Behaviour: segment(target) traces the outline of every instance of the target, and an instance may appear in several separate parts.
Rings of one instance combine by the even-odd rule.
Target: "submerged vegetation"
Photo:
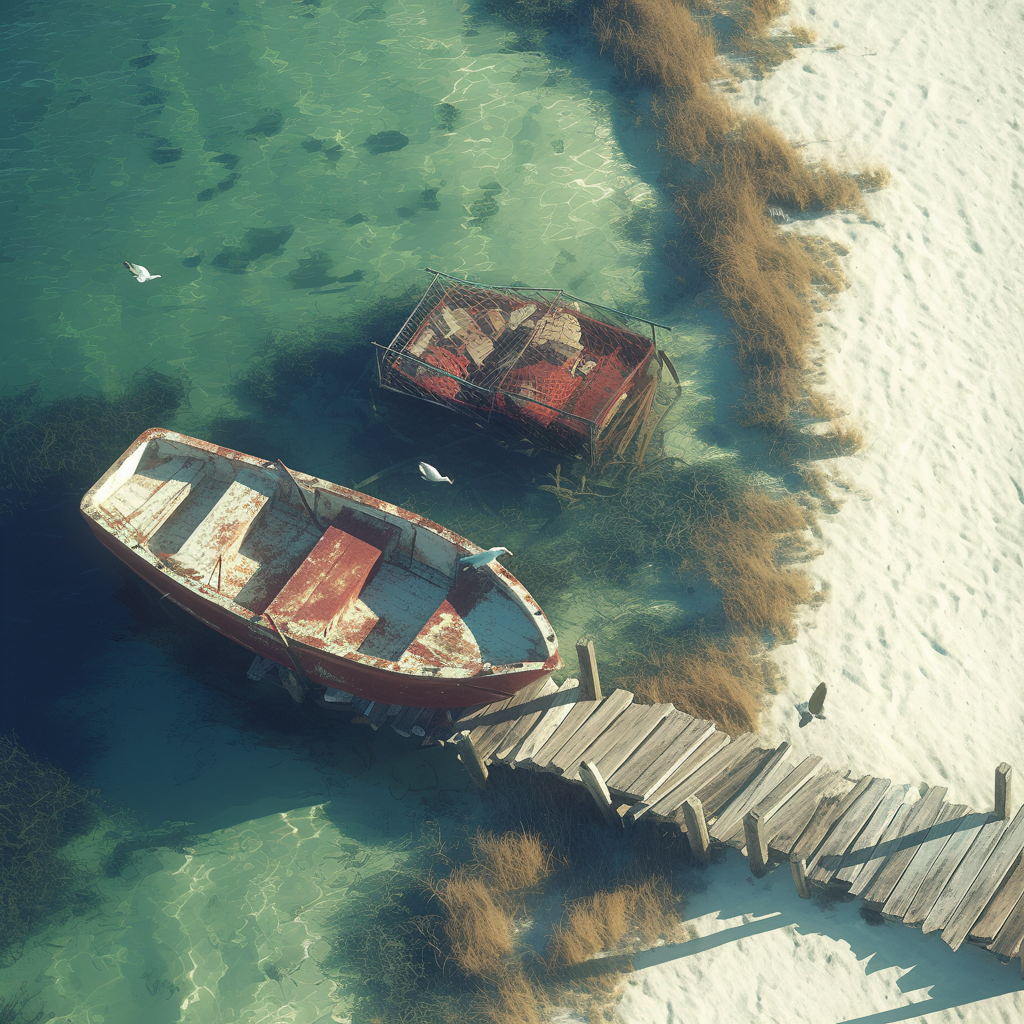
[[[90,486],[143,430],[170,420],[186,400],[189,388],[187,377],[146,369],[131,376],[116,395],[96,394],[58,397],[50,401],[40,401],[38,385],[0,396],[0,467],[4,480],[0,495],[0,512],[24,506],[38,498],[78,492]]]
[[[674,872],[689,851],[677,830],[673,837],[653,824],[611,834],[584,793],[562,787],[556,780],[500,770],[493,773],[485,798],[485,823],[460,842],[438,833],[420,849],[410,852],[402,868],[371,879],[362,893],[337,908],[331,952],[321,965],[327,974],[344,980],[355,1001],[346,1010],[353,1022],[537,1024],[560,1007],[586,1014],[593,1023],[614,1019],[612,1002],[637,950],[686,937],[680,916],[682,894],[674,883]]]

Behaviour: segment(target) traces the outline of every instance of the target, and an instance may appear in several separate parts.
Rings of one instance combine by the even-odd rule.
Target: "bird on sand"
[[[796,705],[796,709],[800,714],[799,727],[803,728],[814,718],[824,720],[823,707],[827,689],[825,682],[821,682],[815,690],[809,700]]]
[[[459,568],[480,567],[486,565],[503,554],[507,554],[513,558],[513,554],[508,548],[498,546],[476,554],[465,556],[459,559]]]
[[[454,481],[449,477],[442,475],[436,468],[429,464],[421,461],[418,464],[420,474],[424,480],[433,483],[440,483],[445,482],[452,485]]]
[[[152,274],[143,266],[126,261],[124,261],[124,265],[140,284],[160,277],[163,275],[156,274]]]

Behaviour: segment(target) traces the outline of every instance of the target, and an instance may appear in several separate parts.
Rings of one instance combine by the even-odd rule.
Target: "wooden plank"
[[[1024,895],[1018,900],[993,941],[987,948],[1002,959],[1007,960],[1019,955],[1024,937]]]
[[[504,709],[514,698],[514,694],[504,700],[484,705],[478,705],[473,708],[468,709],[453,722],[453,736],[463,731],[470,731],[480,725],[496,721],[498,712]]]
[[[582,759],[594,762],[604,775],[609,775],[675,710],[671,704],[637,705],[628,706],[623,714],[623,719],[618,720],[602,737],[584,752]],[[573,778],[571,771],[566,777]]]
[[[784,805],[803,787],[807,784],[822,767],[822,759],[817,755],[810,755],[805,758],[777,785],[758,801],[755,807],[766,821],[779,812]]]
[[[909,785],[896,785],[888,789],[861,832],[843,855],[839,868],[832,877],[832,884],[849,888],[866,865],[900,807],[904,802],[909,789]]]
[[[903,917],[903,924],[910,927],[921,928],[941,893],[985,824],[991,819],[988,814],[977,812],[966,816],[959,822],[957,830],[940,851]]]
[[[700,801],[695,797],[691,797],[683,801],[682,810],[687,838],[692,852],[695,857],[706,864],[710,862],[710,842],[702,806]]]
[[[711,836],[720,842],[727,842],[732,838],[743,833],[742,817],[755,806],[793,772],[795,766],[785,758],[791,746],[787,742],[780,745],[763,765],[757,775],[751,778],[745,787],[735,795],[729,803],[722,808],[711,828]],[[764,836],[767,814],[759,809],[758,818],[760,833]]]
[[[973,842],[940,894],[922,925],[923,932],[928,933],[944,928],[964,896],[979,874],[1006,827],[1004,819],[989,820],[979,831]]]
[[[459,757],[470,776],[480,789],[485,789],[488,776],[488,770],[483,760],[479,756],[474,746],[469,733],[465,731],[456,735],[454,741]]]
[[[833,796],[841,796],[853,788],[853,783],[838,772],[831,769],[823,769],[770,819],[766,827],[766,837],[770,853],[786,859],[823,799]]]
[[[1022,806],[1001,836],[993,851],[942,931],[942,938],[954,951],[958,949],[984,911],[987,905],[1013,869],[1024,850],[1024,806]]]
[[[612,801],[608,790],[600,771],[591,762],[583,761],[580,771],[581,779],[608,824],[619,830],[624,826]]]
[[[931,787],[922,798],[913,804],[905,820],[901,834],[891,844],[890,852],[868,884],[860,890],[859,894],[869,909],[880,910],[890,895],[921,844],[926,840],[929,830],[943,812],[946,787]]]
[[[1016,904],[1024,894],[1024,858],[1021,858],[993,897],[982,915],[970,930],[970,941],[986,945],[993,941]]]
[[[602,700],[602,694],[598,668],[593,640],[585,637],[579,639],[576,644],[576,649],[580,671],[581,700]]]
[[[878,806],[891,784],[889,779],[873,778],[868,786],[834,828],[822,845],[814,864],[808,868],[808,879],[820,885],[828,885],[839,868],[845,853],[856,840]]]
[[[574,775],[583,754],[607,729],[614,728],[614,724],[623,714],[633,699],[633,693],[624,689],[616,689],[604,700],[598,710],[581,726],[558,752],[549,759],[547,769],[561,773],[569,772]]]
[[[646,790],[645,801],[649,803],[657,801],[705,765],[717,754],[730,746],[730,740],[727,734],[715,730],[700,743],[687,759],[680,764],[659,786]]]
[[[555,755],[586,721],[600,706],[600,702],[578,701],[569,711],[544,744],[527,760],[530,765],[542,770],[547,764],[551,757]]]
[[[564,682],[555,696],[553,706],[541,715],[540,719],[510,758],[509,763],[532,766],[532,758],[548,741],[578,703],[578,686],[573,680]]]
[[[753,735],[747,733],[726,744],[697,769],[685,774],[681,771],[667,782],[651,799],[651,814],[668,818],[690,795],[699,795],[699,791],[732,769],[746,755],[756,748]]]
[[[385,723],[388,717],[389,705],[382,702],[376,702],[372,708],[365,712],[369,720],[371,727],[376,731]]]
[[[620,768],[612,777],[609,784],[611,790],[633,799],[644,799],[656,790],[716,731],[713,723],[692,719],[678,732],[679,720],[670,717]]]
[[[434,713],[434,708],[404,708],[390,725],[398,735],[407,737],[413,734],[415,728],[418,724],[421,728],[426,724],[428,724]]]
[[[847,792],[841,796],[824,800],[819,805],[804,831],[794,845],[789,859],[804,859],[809,872],[816,862],[814,858],[822,843],[828,836],[835,825],[848,811],[870,785],[872,777],[864,776]]]
[[[770,749],[766,750],[755,745],[739,760],[734,763],[731,767],[703,785],[696,793],[701,799],[707,816],[713,820],[735,798],[749,787],[761,774],[776,752]]]
[[[913,856],[881,910],[883,916],[888,920],[900,921],[909,909],[918,890],[928,876],[932,865],[944,846],[956,832],[969,808],[963,804],[952,806],[946,804],[930,829],[925,839],[917,848]]]
[[[486,762],[503,739],[515,726],[519,720],[520,714],[517,709],[530,702],[543,688],[543,680],[536,680],[516,693],[497,716],[497,720],[490,724],[482,724],[471,730],[471,738],[480,757]]]
[[[492,762],[505,763],[512,759],[515,752],[545,712],[551,708],[560,690],[553,680],[548,679],[533,699],[531,706],[536,705],[536,709],[523,714],[491,755]]]

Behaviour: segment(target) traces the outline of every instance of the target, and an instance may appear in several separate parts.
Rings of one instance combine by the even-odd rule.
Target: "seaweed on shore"
[[[0,512],[22,507],[44,496],[55,497],[80,491],[91,484],[124,450],[142,430],[171,420],[188,396],[189,380],[184,374],[169,375],[147,367],[128,378],[119,393],[64,396],[42,402],[37,384],[0,397],[0,468],[4,477],[0,494]]]

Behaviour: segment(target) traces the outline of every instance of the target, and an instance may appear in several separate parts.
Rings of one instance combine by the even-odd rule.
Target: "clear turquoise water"
[[[658,258],[670,204],[657,187],[658,157],[625,98],[610,92],[608,65],[572,40],[552,36],[546,52],[515,52],[510,32],[461,2],[200,2],[142,5],[100,2],[6,4],[0,16],[4,52],[0,183],[3,386],[38,383],[46,397],[111,388],[140,367],[187,371],[195,388],[174,426],[206,437],[213,418],[244,416],[230,385],[270,338],[314,334],[377,298],[426,283],[425,265],[491,282],[559,286],[601,304],[638,311],[677,328],[664,342],[685,383],[666,428],[666,451],[687,459],[732,456],[711,426],[728,377],[718,316],[675,301],[678,288]],[[158,849],[139,854],[120,876],[99,881],[103,902],[91,916],[51,926],[0,977],[3,993],[23,982],[58,1020],[91,1023],[344,1020],[347,993],[320,970],[327,919],[353,885],[394,864],[430,819],[453,829],[472,819],[477,801],[449,752],[421,749],[392,735],[340,726],[328,739],[277,691],[251,691],[244,655],[214,646],[204,670],[119,601],[121,581],[81,527],[73,504],[30,510],[10,527],[30,543],[10,546],[7,567],[25,586],[5,613],[10,659],[4,721],[31,747],[148,821],[190,821],[202,840],[189,855]],[[359,425],[335,395],[310,393],[266,426],[266,453],[344,484],[396,460],[391,450],[345,455]],[[398,490],[409,505],[487,544],[538,545],[558,507],[536,490],[540,477],[490,503],[484,485],[432,491],[404,477]],[[566,650],[584,629],[609,644],[625,611],[653,611],[669,620],[691,613],[707,595],[689,595],[664,567],[654,565],[619,589],[576,586],[546,606]],[[380,132],[402,132],[409,143],[391,152],[373,153],[364,141]],[[161,278],[140,286],[120,265],[128,258]],[[96,836],[78,843],[84,860],[99,857]],[[64,627],[56,644],[44,622],[56,611]],[[443,102],[459,112],[448,132],[438,116]]]

